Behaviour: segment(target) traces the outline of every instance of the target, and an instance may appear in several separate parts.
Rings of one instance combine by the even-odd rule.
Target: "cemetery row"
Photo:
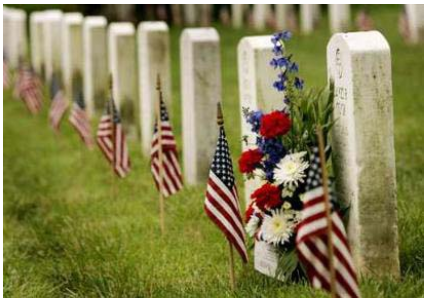
[[[349,228],[348,234],[358,272],[368,275],[399,275],[394,147],[393,142],[393,121],[390,50],[387,41],[378,31],[343,34],[336,34],[331,38],[327,50],[329,80],[335,84],[334,114],[337,121],[333,131],[333,147],[337,155],[339,195],[347,204],[351,204]],[[31,63],[36,72],[43,75],[46,83],[51,84],[54,74],[62,74],[66,99],[74,100],[73,78],[77,73],[83,76],[84,95],[89,115],[93,116],[103,110],[108,93],[109,73],[113,80],[113,96],[121,114],[128,137],[139,139],[143,153],[149,156],[154,122],[154,108],[157,101],[156,82],[158,74],[162,80],[164,99],[168,105],[171,100],[170,49],[167,23],[161,22],[141,22],[135,31],[133,23],[121,22],[107,24],[107,19],[99,16],[84,17],[78,13],[63,13],[57,10],[34,12],[30,17]],[[220,37],[214,28],[189,28],[182,32],[180,43],[182,110],[185,114],[182,123],[184,177],[188,185],[205,183],[217,141],[216,110],[221,94]],[[270,36],[244,37],[238,46],[240,105],[253,110],[260,108],[267,110],[275,109],[282,105],[281,96],[271,89],[271,84],[276,76],[269,64],[272,57]],[[26,14],[21,11],[4,9],[5,46],[5,55],[12,69],[17,67],[19,59],[27,56]],[[256,268],[264,273],[271,274],[277,262],[256,261],[268,258],[265,249],[258,249],[255,262]],[[249,142],[254,138],[242,115],[242,135],[247,135]],[[246,202],[256,185],[249,179],[246,183]]]

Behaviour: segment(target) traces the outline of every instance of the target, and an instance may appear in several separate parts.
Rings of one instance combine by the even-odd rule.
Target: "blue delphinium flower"
[[[263,138],[258,136],[257,140],[257,144],[259,148],[263,154],[266,154],[268,159],[275,164],[279,162],[286,154],[286,151],[281,140],[276,138],[270,139]]]
[[[304,85],[304,81],[298,77],[295,77],[294,84],[295,88],[299,90],[302,90]]]
[[[282,82],[286,82],[288,78],[285,72],[280,72],[282,73],[279,73],[278,77]]]
[[[275,46],[274,44],[273,50],[272,50],[275,56],[278,56],[283,55],[283,50],[282,45],[278,44],[276,44]]]
[[[253,111],[249,113],[246,120],[252,127],[251,131],[256,132],[258,132],[260,128],[261,119],[263,115],[263,112],[260,110],[256,111]]]
[[[292,37],[292,33],[289,31],[283,31],[281,34],[281,39],[283,39],[285,41],[289,41],[291,38]]]
[[[285,90],[286,88],[286,86],[285,86],[283,81],[279,80],[280,81],[276,81],[273,83],[273,87],[280,92]]]
[[[286,104],[286,105],[290,104],[290,100],[286,95],[285,98],[283,100],[284,104]]]
[[[293,73],[297,73],[299,70],[298,64],[294,62],[292,62],[288,67],[289,72]]]
[[[281,58],[277,59],[277,65],[282,68],[283,67],[288,67],[290,63],[290,62],[289,58],[285,57],[279,57]]]

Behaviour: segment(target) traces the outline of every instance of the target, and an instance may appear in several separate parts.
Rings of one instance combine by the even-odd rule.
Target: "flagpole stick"
[[[157,76],[157,85],[156,89],[158,90],[159,96],[158,103],[156,107],[157,124],[158,144],[159,148],[158,153],[159,179],[159,193],[160,221],[160,225],[161,233],[163,236],[165,232],[165,228],[164,215],[165,217],[164,208],[164,201],[163,190],[164,192],[163,183],[164,174],[163,167],[163,155],[162,142],[161,107],[162,96],[161,83],[159,73]]]
[[[328,256],[329,264],[331,297],[337,297],[336,290],[336,276],[334,264],[334,257],[332,235],[332,225],[331,212],[330,214],[331,207],[329,199],[328,182],[328,178],[326,166],[325,151],[324,141],[323,136],[322,130],[319,125],[317,128],[317,133],[318,139],[320,160],[321,164],[323,189],[325,201],[325,207],[327,223],[327,234]]]
[[[235,291],[236,286],[235,277],[234,259],[233,248],[232,244],[228,239],[229,247],[229,266],[230,282],[230,286],[232,291]],[[219,103],[218,101],[217,108],[217,123],[220,128],[223,127],[224,122],[222,110],[220,101]]]
[[[116,145],[115,139],[116,141],[115,133],[114,112],[114,103],[113,105],[114,100],[112,96],[113,94],[113,81],[112,74],[110,74],[109,79],[109,88],[110,96],[109,103],[110,117],[112,136],[112,142],[113,147],[112,154],[111,166],[112,170],[111,173],[111,177],[112,187],[111,185],[112,193],[112,199],[115,200],[117,191],[116,188],[116,184],[115,177],[116,179],[115,170],[115,158],[116,150],[115,143]]]

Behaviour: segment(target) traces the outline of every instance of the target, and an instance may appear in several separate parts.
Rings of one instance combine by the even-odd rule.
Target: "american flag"
[[[86,145],[89,149],[93,144],[90,122],[86,113],[84,100],[83,93],[80,88],[75,95],[73,104],[70,115],[69,120],[72,125],[78,133],[82,140]]]
[[[108,161],[112,165],[116,175],[123,178],[129,173],[131,165],[127,147],[126,139],[124,131],[123,131],[119,114],[115,107],[114,100],[111,98],[107,103],[106,109],[100,121],[97,132],[97,144]]]
[[[211,220],[217,225],[237,251],[245,264],[248,260],[248,257],[245,244],[245,238],[242,220],[239,208],[239,202],[228,144],[223,126],[220,124],[219,136],[212,164],[210,169],[204,208],[206,213]]]
[[[38,113],[42,107],[42,97],[41,85],[39,80],[36,74],[31,67],[25,64],[26,63],[21,63],[20,66],[17,80],[14,93],[15,97],[22,99],[31,113],[34,114]]]
[[[176,144],[166,107],[163,101],[160,101],[160,113],[161,135],[162,165],[162,180],[163,196],[167,197],[176,193],[183,188],[183,184],[181,169],[178,160],[178,156]],[[151,169],[156,186],[160,191],[160,177],[159,152],[160,148],[158,127],[159,121],[156,121],[154,128],[154,133],[151,146]]]
[[[335,294],[339,297],[359,297],[360,295],[355,269],[347,240],[346,231],[342,221],[338,213],[334,211],[330,213],[332,228],[332,259],[330,259],[328,251],[328,222],[327,218],[325,194],[323,187],[322,174],[322,169],[319,154],[319,148],[315,146],[312,150],[310,157],[310,166],[307,172],[308,176],[306,182],[305,192],[302,196],[303,205],[302,216],[302,220],[298,226],[296,240],[298,254],[301,261],[305,265],[310,282],[314,288],[323,289],[328,291],[332,291],[331,281],[333,273],[335,276]],[[330,266],[331,260],[333,264],[334,270],[331,274]]]
[[[68,104],[64,97],[63,91],[62,91],[60,82],[58,77],[54,75],[52,81],[51,93],[53,97],[49,114],[49,119],[52,126],[54,130],[59,131],[60,123],[65,112],[68,107]]]

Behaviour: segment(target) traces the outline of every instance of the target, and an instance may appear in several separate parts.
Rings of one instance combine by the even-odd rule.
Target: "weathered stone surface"
[[[70,101],[74,99],[73,86],[72,82],[73,76],[77,73],[82,75],[83,71],[83,39],[82,32],[83,16],[79,13],[64,13],[62,20],[62,73],[64,84],[65,97]]]
[[[271,36],[255,36],[253,37],[246,37],[241,40],[238,46],[238,66],[239,82],[240,104],[240,108],[248,108],[250,111],[259,109],[267,111],[274,109],[278,109],[283,107],[283,95],[273,89],[272,84],[277,79],[277,72],[270,66],[269,62],[273,57],[271,40]],[[256,137],[252,131],[250,126],[246,121],[241,109],[241,123],[242,136],[247,138],[248,146],[242,141],[242,149],[252,148],[256,148]],[[249,204],[252,192],[260,186],[258,180],[252,179],[245,181],[245,196],[246,204]]]
[[[34,69],[39,75],[43,75],[43,66],[44,62],[43,49],[44,38],[43,31],[43,24],[44,12],[33,12],[30,16],[30,36],[31,58],[31,62]]]
[[[356,266],[360,274],[371,276],[399,276],[399,262],[395,164],[393,133],[393,106],[391,76],[390,48],[384,37],[376,31],[342,34],[335,34],[329,42],[327,49],[328,73],[330,82],[335,84],[334,113],[335,124],[332,132],[332,147],[334,151],[334,165],[337,178],[338,197],[350,206],[348,233],[349,240]]]
[[[329,11],[329,21],[330,31],[333,33],[344,32],[348,30],[350,26],[350,17],[351,19],[350,10],[350,4],[330,4],[328,5]]]
[[[114,99],[121,113],[123,126],[129,137],[134,139],[138,137],[139,125],[139,115],[137,91],[137,74],[135,33],[135,29],[132,23],[128,22],[118,22],[109,24],[108,31],[108,40],[109,66],[113,80],[113,93]]]
[[[53,73],[61,74],[62,54],[62,32],[61,34],[63,13],[59,10],[47,10],[44,14],[43,27],[44,45],[43,50],[44,56],[44,60],[45,79],[48,84],[50,84]]]
[[[181,67],[182,119],[183,152],[184,168],[184,175],[188,184],[192,185],[206,182],[215,147],[218,134],[218,127],[216,123],[217,102],[221,102],[221,75],[219,37],[217,31],[212,28],[196,28],[194,29],[185,29],[181,36],[180,45]]]
[[[158,92],[156,88],[157,84],[157,75],[160,75],[164,100],[167,104],[171,105],[171,78],[170,57],[169,30],[166,22],[141,22],[138,27],[138,54],[139,76],[139,89],[140,111],[142,142],[142,149],[145,155],[150,155],[151,143],[153,133],[154,117],[155,112],[154,108],[158,101]]]
[[[107,44],[107,21],[105,17],[101,16],[89,16],[84,19],[83,30],[84,74],[84,94],[87,105],[87,111],[90,116],[96,113],[101,115],[105,107],[105,103],[108,97],[109,85],[108,51]]]
[[[408,22],[409,36],[409,41],[414,44],[421,42],[423,38],[424,24],[424,4],[405,4],[405,9]]]

